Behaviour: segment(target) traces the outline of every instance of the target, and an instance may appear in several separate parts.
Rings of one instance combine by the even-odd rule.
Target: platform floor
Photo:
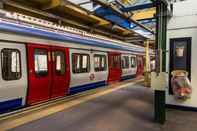
[[[197,131],[197,113],[173,110],[167,110],[167,121],[165,125],[155,124],[153,120],[153,93],[151,90],[140,85],[127,86],[127,87],[116,90],[96,98],[87,101],[74,106],[70,108],[64,110],[36,120],[30,122],[9,130],[12,131],[171,131]]]

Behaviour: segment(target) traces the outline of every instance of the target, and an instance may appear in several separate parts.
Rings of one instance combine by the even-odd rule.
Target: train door
[[[50,98],[51,80],[51,74],[52,76],[51,69],[52,69],[51,64],[50,48],[49,46],[41,45],[28,44],[27,46],[28,54],[28,61],[29,77],[28,75],[29,81],[29,82],[27,104],[32,104],[47,100]]]
[[[0,59],[0,105],[0,113],[13,109],[17,108],[21,106],[25,105],[26,92],[27,88],[27,77],[26,58],[26,50],[25,45],[20,43],[0,42],[0,50],[1,54]]]
[[[143,56],[137,56],[137,66],[136,77],[139,77],[143,75],[144,67]]]
[[[68,48],[57,47],[53,47],[51,48],[52,56],[52,83],[51,96],[52,98],[64,96],[67,92],[68,94],[68,90],[70,78],[70,70],[68,64],[69,66],[69,53]]]
[[[66,48],[57,47],[53,47],[44,45],[29,44],[27,45],[28,53],[28,58],[29,78],[28,99],[27,103],[29,104],[33,104],[48,100],[51,98],[63,96],[68,92],[69,80],[69,66],[66,67],[66,63],[67,65],[68,63],[66,52],[68,52],[69,51],[64,49]]]
[[[119,53],[109,52],[108,55],[109,65],[108,63],[109,67],[109,72],[108,79],[108,83],[112,83],[115,82],[120,81],[121,77],[121,54]]]

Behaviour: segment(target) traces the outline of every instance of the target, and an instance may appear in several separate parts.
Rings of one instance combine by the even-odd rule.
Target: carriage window
[[[129,68],[129,57],[127,56],[123,56],[122,59],[122,68],[125,69]]]
[[[86,55],[82,55],[82,68],[85,69],[88,67],[88,56]]]
[[[73,73],[84,73],[89,72],[90,68],[90,56],[87,54],[83,54],[73,53],[72,56],[72,65],[73,69],[72,67]]]
[[[4,48],[6,49],[2,49],[1,53],[1,57],[2,73],[2,78],[5,80],[16,80],[20,79],[22,74],[21,73],[21,65],[20,63],[21,59],[19,50],[15,49],[10,49]]]
[[[60,51],[55,51],[55,56],[56,70],[56,74],[59,75],[64,75],[65,73],[65,56],[64,52]]]
[[[72,55],[72,59],[73,73],[81,72],[80,71],[80,54],[74,54]]]
[[[116,55],[117,56],[113,56],[112,59],[112,67],[113,69],[120,68],[120,56]]]
[[[45,49],[35,49],[34,54],[34,61],[35,69],[34,67],[36,75],[37,76],[39,77],[46,76],[48,75],[48,69],[47,54],[47,50]]]
[[[95,56],[94,54],[94,68],[96,72],[101,71],[105,71],[106,69],[106,56],[104,55],[100,55],[96,54]]]
[[[131,57],[131,66],[132,68],[136,67],[136,57]]]

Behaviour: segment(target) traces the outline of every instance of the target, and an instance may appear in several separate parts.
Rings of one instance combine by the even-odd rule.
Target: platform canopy
[[[120,26],[127,29],[130,29],[148,38],[154,39],[155,25],[155,18],[154,16],[156,12],[153,1],[151,0],[69,0],[69,1],[79,5],[84,8],[95,13],[95,14]],[[147,30],[135,23],[137,22],[150,30]]]
[[[2,0],[3,4],[3,8],[7,10],[26,14],[35,16],[39,18],[43,18],[57,22],[57,21],[67,25],[85,30],[94,33],[104,35],[111,38],[116,39],[134,44],[140,45],[144,46],[144,41],[148,39],[154,40],[156,24],[155,16],[156,10],[154,4],[154,0]]]

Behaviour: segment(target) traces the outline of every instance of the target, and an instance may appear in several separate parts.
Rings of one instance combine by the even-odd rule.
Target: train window
[[[88,68],[88,56],[86,55],[82,55],[82,69],[84,69]]]
[[[1,57],[2,73],[2,77],[3,79],[8,81],[11,80],[16,80],[20,79],[22,75],[21,72],[21,60],[20,51],[16,49],[9,49],[5,48],[3,49],[2,49],[1,53]]]
[[[36,75],[36,76],[40,77],[49,75],[48,74],[48,69],[47,54],[47,50],[45,49],[35,49],[34,52],[34,66],[36,67],[34,67]]]
[[[60,51],[55,51],[55,56],[56,70],[56,74],[59,75],[64,75],[65,73],[65,56],[64,52]]]
[[[130,57],[131,62],[131,66],[132,68],[136,67],[136,57]]]
[[[90,71],[90,56],[87,54],[83,54],[73,53],[72,56],[72,67],[73,67],[72,69],[73,73],[85,73]]]
[[[77,73],[80,72],[80,54],[73,54],[72,58],[73,72],[73,73]]]
[[[120,68],[120,56],[118,55],[116,55],[112,57],[112,68],[115,69]]]
[[[106,69],[106,56],[105,55],[101,55],[95,54],[94,57],[94,68],[96,72],[101,71],[105,71]]]
[[[122,59],[122,68],[125,69],[129,68],[129,57],[127,56],[123,56]]]

